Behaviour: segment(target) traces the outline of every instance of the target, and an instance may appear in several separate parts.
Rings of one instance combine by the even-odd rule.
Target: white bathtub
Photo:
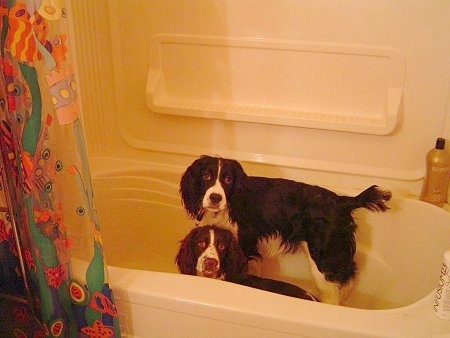
[[[355,287],[344,306],[335,306],[304,301],[220,281],[178,274],[173,261],[179,242],[193,226],[182,209],[178,191],[179,178],[183,168],[145,164],[141,162],[110,164],[107,159],[100,159],[95,166],[93,183],[111,281],[120,314],[122,335],[126,337],[369,337],[450,337],[450,321],[439,319],[432,313],[434,290],[437,283],[443,252],[450,248],[450,213],[434,206],[411,199],[396,197],[390,202],[391,211],[380,214],[360,210],[354,214],[360,228],[357,234],[358,248],[357,259],[360,270]],[[269,277],[276,277],[302,286],[314,292],[307,270],[298,267],[306,264],[301,256],[288,255],[276,260],[265,261],[263,265],[264,274]]]

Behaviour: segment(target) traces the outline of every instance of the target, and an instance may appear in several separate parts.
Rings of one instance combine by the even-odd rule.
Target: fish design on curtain
[[[101,241],[99,223],[95,209],[85,143],[79,111],[68,30],[68,14],[63,0],[46,0],[24,1],[0,0],[0,139],[2,184],[0,194],[0,336],[23,337],[120,337],[117,311],[110,286]]]

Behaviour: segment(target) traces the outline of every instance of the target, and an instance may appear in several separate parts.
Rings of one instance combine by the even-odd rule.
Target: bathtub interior
[[[389,205],[391,209],[385,213],[374,213],[363,210],[355,211],[354,217],[358,225],[356,259],[359,269],[358,278],[344,305],[355,308],[374,309],[386,309],[402,307],[416,302],[434,290],[441,262],[443,252],[450,247],[450,230],[448,213],[436,207],[414,200],[394,197]],[[177,273],[174,258],[181,240],[194,225],[193,221],[189,220],[181,204],[178,189],[178,183],[182,170],[127,169],[122,171],[108,172],[95,175],[93,180],[97,209],[100,217],[102,234],[108,265],[135,269]],[[262,266],[263,276],[288,281],[316,293],[306,263],[302,254],[294,254],[264,260]],[[347,192],[353,194],[358,192]]]

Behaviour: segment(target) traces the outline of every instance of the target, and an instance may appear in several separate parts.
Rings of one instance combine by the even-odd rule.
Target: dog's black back
[[[304,241],[308,243],[311,256],[321,271],[325,273],[327,280],[345,283],[355,276],[356,265],[353,259],[356,249],[354,234],[357,226],[351,214],[352,210],[362,207],[368,207],[375,210],[385,210],[386,206],[381,202],[383,197],[389,197],[385,192],[381,192],[374,185],[355,198],[337,195],[330,191],[320,187],[282,179],[269,179],[261,177],[248,177],[242,193],[231,194],[228,198],[230,202],[229,214],[231,219],[239,224],[239,242],[246,256],[259,256],[257,249],[257,239],[272,236],[279,233],[286,252],[295,252],[300,242]]]

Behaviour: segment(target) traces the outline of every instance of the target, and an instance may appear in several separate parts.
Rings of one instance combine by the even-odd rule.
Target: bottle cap
[[[445,147],[445,140],[446,142],[445,138],[437,138],[435,146],[436,149],[443,150]]]

